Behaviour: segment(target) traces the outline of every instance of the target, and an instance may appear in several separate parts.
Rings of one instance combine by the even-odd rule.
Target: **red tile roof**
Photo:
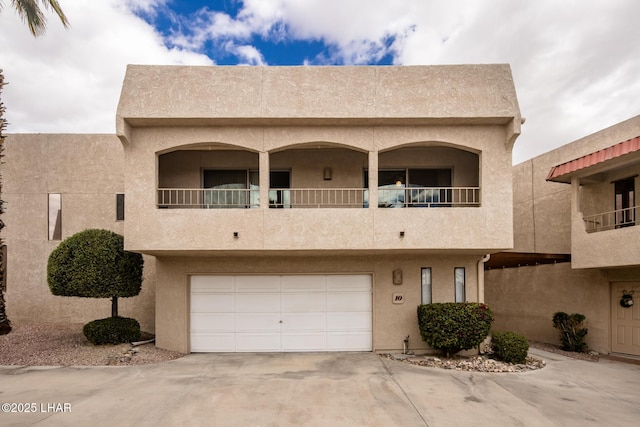
[[[638,151],[640,151],[640,136],[624,141],[607,148],[602,149],[592,153],[570,161],[553,167],[550,171],[546,179],[548,181],[564,182],[560,177],[571,173],[606,161],[615,158]]]

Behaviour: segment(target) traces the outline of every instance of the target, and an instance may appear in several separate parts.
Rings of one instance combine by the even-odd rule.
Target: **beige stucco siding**
[[[421,301],[421,267],[432,267],[433,302],[454,302],[454,267],[464,267],[466,276],[466,296],[468,301],[477,301],[477,256],[446,256],[440,255],[408,256],[390,255],[384,257],[344,256],[240,257],[223,257],[217,258],[195,257],[157,257],[157,346],[183,352],[189,351],[189,274],[257,275],[316,274],[371,274],[373,279],[373,351],[402,350],[402,340],[409,334],[411,349],[428,349],[420,337],[417,322],[417,307]],[[403,270],[403,284],[393,285],[392,276],[394,269]],[[402,293],[406,301],[402,304],[392,304],[393,293]]]
[[[554,313],[560,311],[568,313],[580,313],[586,316],[586,325],[589,330],[586,341],[590,349],[604,353],[609,353],[610,319],[610,286],[606,273],[599,270],[574,270],[569,263],[491,270],[485,272],[485,301],[495,311],[495,320],[493,330],[505,330],[517,332],[532,340],[560,344],[559,332],[553,328],[552,319]]]
[[[123,164],[123,151],[119,140],[113,135],[73,135],[17,134],[8,136],[5,142],[5,155],[3,166],[3,198],[6,203],[6,213],[2,216],[6,226],[2,233],[8,247],[7,284],[7,310],[10,319],[17,324],[25,322],[76,322],[81,323],[110,316],[110,300],[52,296],[49,290],[46,277],[48,255],[60,241],[48,241],[48,193],[60,193],[62,201],[62,239],[88,228],[102,228],[123,234],[123,222],[115,220],[116,194],[124,192]],[[154,332],[154,298],[153,265],[148,258],[145,270],[145,279],[140,296],[120,300],[120,315],[137,318],[144,330]]]

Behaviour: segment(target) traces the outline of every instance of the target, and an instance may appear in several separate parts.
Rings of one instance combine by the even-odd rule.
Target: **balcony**
[[[378,189],[378,207],[385,208],[424,208],[447,207],[476,207],[480,206],[480,187],[412,187],[406,188],[394,186],[385,186]]]
[[[512,246],[512,236],[509,171],[505,170],[505,179],[492,179],[481,193],[479,154],[449,147],[427,146],[406,147],[377,153],[314,145],[313,147],[267,152],[260,152],[211,146],[211,150],[196,146],[159,154],[153,174],[147,176],[145,187],[138,183],[128,202],[126,237],[129,249],[152,255],[229,254],[235,251],[251,253],[340,253],[350,250],[365,254],[381,251],[398,251],[469,250],[482,253]],[[489,222],[493,227],[476,227]]]
[[[634,226],[636,225],[636,221],[637,213],[640,208],[639,206],[631,207],[584,217],[585,228],[587,233],[591,233],[604,231],[627,227]]]
[[[179,188],[158,188],[157,193],[157,208],[210,209],[244,209],[260,207],[260,190],[253,185],[251,189],[233,188],[205,188],[201,189]],[[378,208],[425,208],[448,207],[480,207],[480,189],[476,187],[421,187],[401,188],[394,186],[390,188],[381,186],[378,190]],[[270,189],[269,194],[269,208],[369,208],[369,190],[360,188],[313,188],[311,189]]]

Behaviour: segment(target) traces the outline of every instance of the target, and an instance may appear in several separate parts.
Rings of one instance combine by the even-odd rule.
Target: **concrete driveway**
[[[196,354],[163,364],[139,367],[0,367],[0,401],[2,408],[21,412],[0,412],[0,425],[72,426],[163,426],[186,425],[229,426],[403,426],[636,426],[640,419],[640,366],[604,360],[598,363],[579,361],[535,350],[549,364],[544,369],[527,373],[489,374],[461,372],[419,367],[385,359],[371,353],[295,354]]]

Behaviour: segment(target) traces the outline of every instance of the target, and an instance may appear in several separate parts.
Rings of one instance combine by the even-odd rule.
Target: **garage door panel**
[[[272,313],[280,313],[281,310],[280,305],[280,294],[258,294],[254,293],[248,294],[236,293],[235,310],[238,313],[251,313],[255,312]]]
[[[371,277],[367,275],[328,275],[327,278],[327,291],[341,291],[345,292],[350,291],[364,291],[371,292]]]
[[[280,313],[237,313],[235,321],[236,332],[240,333],[245,332],[259,332],[263,331],[278,332],[280,331]]]
[[[292,331],[322,331],[323,333],[326,328],[326,312],[320,313],[282,313],[282,322],[281,326],[283,332]]]
[[[282,351],[325,351],[326,347],[326,334],[323,332],[319,332],[315,333],[282,333]]]
[[[331,312],[327,314],[327,331],[345,331],[349,330],[354,331],[360,331],[371,332],[372,326],[372,322],[370,313],[366,312],[352,313],[354,312]]]
[[[370,351],[372,347],[371,340],[371,334],[366,332],[355,332],[349,333],[344,332],[340,333],[327,333],[327,351]]]
[[[280,280],[279,276],[236,276],[236,292],[243,293],[280,293]]]
[[[281,351],[281,343],[280,332],[275,333],[236,333],[236,351],[241,352],[277,352]]]
[[[327,311],[348,312],[348,311],[357,312],[371,312],[371,294],[367,292],[354,293],[356,292],[343,293],[327,292]]]
[[[214,312],[234,312],[235,297],[234,294],[192,294],[191,301],[191,313]]]
[[[287,294],[281,294],[281,309],[283,313],[308,312],[326,312],[326,300],[325,293],[313,293]]]
[[[235,317],[234,313],[193,313],[191,319],[191,329],[192,333],[209,332],[224,332],[233,331],[235,328]]]
[[[282,276],[281,285],[282,292],[293,292],[297,293],[314,292],[325,292],[326,288],[326,276],[306,275],[298,275],[296,276]]]
[[[235,280],[234,276],[221,276],[199,275],[192,275],[190,279],[191,287],[191,292],[233,292]]]
[[[191,352],[236,352],[235,343],[235,333],[207,333],[205,334],[192,334],[191,339]]]

